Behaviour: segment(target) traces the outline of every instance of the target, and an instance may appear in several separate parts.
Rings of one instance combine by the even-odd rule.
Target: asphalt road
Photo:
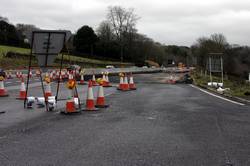
[[[93,166],[212,166],[250,166],[250,106],[242,106],[210,96],[188,85],[168,85],[157,82],[158,74],[154,75],[137,75],[135,78],[138,87],[137,91],[122,92],[118,91],[114,88],[108,90],[110,95],[105,98],[111,107],[95,112],[82,112],[81,114],[67,115],[63,115],[56,112],[45,112],[42,110],[35,110],[32,112],[44,112],[37,116],[14,123],[0,128],[0,165],[16,165],[20,166],[35,165],[55,165],[66,166],[70,165]],[[0,115],[0,127],[2,119],[4,115]],[[16,111],[25,112],[24,110],[14,110]],[[162,77],[161,73],[158,77]]]

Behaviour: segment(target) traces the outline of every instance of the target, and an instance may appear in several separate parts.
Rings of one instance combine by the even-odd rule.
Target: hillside
[[[21,48],[17,47],[6,46],[0,45],[0,67],[3,68],[13,68],[27,66],[28,64],[28,56],[30,52],[30,49]],[[112,61],[100,60],[87,58],[79,57],[71,55],[64,55],[64,65],[77,64],[81,66],[88,67],[103,67],[107,65],[121,66],[130,66],[134,64],[130,63],[123,63]],[[7,56],[9,52],[16,54],[16,56],[15,57],[11,57]],[[58,55],[56,62],[58,63],[61,58],[62,55]],[[36,60],[35,59],[31,62],[34,64],[36,64]]]

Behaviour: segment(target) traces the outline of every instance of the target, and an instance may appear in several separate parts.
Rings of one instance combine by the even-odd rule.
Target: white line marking
[[[109,96],[115,93],[111,93],[103,96],[107,97],[105,96]]]
[[[13,82],[4,82],[7,84],[11,84]]]
[[[245,104],[234,101],[231,100],[220,96],[216,95],[205,90],[199,88],[193,85],[190,85],[190,86],[199,90],[214,97],[227,101],[232,103],[235,104],[239,105],[244,106]]]

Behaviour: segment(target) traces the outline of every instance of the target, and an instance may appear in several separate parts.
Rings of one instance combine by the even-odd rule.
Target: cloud
[[[167,44],[188,45],[188,46],[194,43],[196,39],[202,36],[208,36],[213,33],[223,33],[227,38],[230,43],[235,43],[243,45],[250,45],[250,40],[247,36],[250,26],[248,23],[250,20],[250,2],[243,0],[212,0],[208,1],[194,0],[153,0],[98,0],[70,0],[72,1],[64,0],[45,0],[41,1],[33,0],[3,0],[0,7],[1,15],[9,18],[10,21],[14,23],[28,23],[37,25],[39,27],[49,29],[69,29],[74,32],[83,25],[89,25],[96,28],[103,19],[104,21],[107,11],[107,7],[117,5],[129,8],[134,8],[137,15],[141,17],[138,23],[137,27],[140,33],[143,33],[157,41]]]

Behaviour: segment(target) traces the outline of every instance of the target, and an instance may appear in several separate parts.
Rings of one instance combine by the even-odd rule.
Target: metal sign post
[[[224,79],[224,75],[223,71],[224,73],[223,60],[223,53],[209,53],[209,56],[208,61],[209,67],[207,64],[207,69],[209,70],[210,76],[210,80],[211,84],[213,80],[212,77],[212,73],[221,73],[221,82],[223,85]]]
[[[47,68],[52,66],[56,57],[62,50],[65,46],[66,42],[68,41],[72,34],[68,31],[40,30],[38,31],[32,31],[31,49],[29,61],[28,76],[27,82],[26,85],[26,94],[24,102],[24,108],[26,108],[27,96],[29,88],[29,84],[30,76],[29,74],[31,70],[32,65],[31,60],[32,62],[32,56],[35,55],[38,61],[38,66],[40,69],[40,79],[42,87],[43,94],[45,99],[45,91],[42,76],[42,71],[46,71],[46,67]],[[60,84],[60,79],[59,79],[58,79],[56,95],[55,97],[56,99],[56,103],[58,100],[58,95]],[[60,66],[59,78],[61,77],[62,66],[63,64],[63,59],[64,55],[62,53],[62,56]],[[48,102],[49,101],[45,100],[46,109],[48,112]]]

